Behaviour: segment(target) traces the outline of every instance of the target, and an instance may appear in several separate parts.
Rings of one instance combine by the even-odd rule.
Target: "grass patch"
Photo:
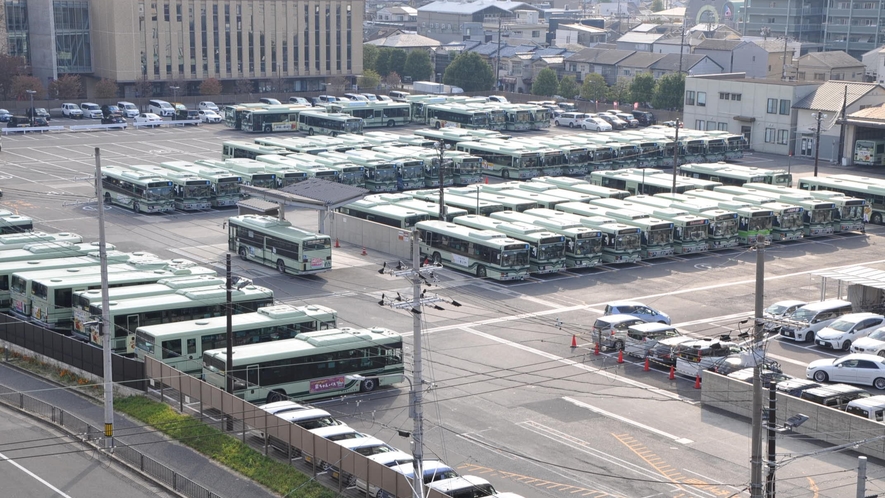
[[[189,416],[180,414],[167,405],[153,401],[142,396],[132,396],[114,400],[114,409],[157,429],[170,437],[279,494],[302,498],[334,498],[337,494],[312,481],[310,477],[287,465],[264,455],[238,440]]]

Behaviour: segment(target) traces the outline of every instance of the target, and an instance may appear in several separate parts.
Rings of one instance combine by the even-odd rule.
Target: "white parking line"
[[[46,481],[40,477],[4,455],[5,454],[0,453],[0,460],[6,461],[26,474],[33,478],[53,491],[59,495],[64,498],[72,498],[71,496],[63,492]]]
[[[689,439],[680,437],[627,418],[601,409],[569,397],[563,397],[562,399],[575,405],[589,410],[606,417],[614,419],[659,435],[672,440],[680,444],[690,444],[694,442]]]

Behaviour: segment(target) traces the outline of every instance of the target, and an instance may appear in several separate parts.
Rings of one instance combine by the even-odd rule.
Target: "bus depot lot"
[[[498,489],[533,497],[602,496],[727,496],[745,488],[749,477],[749,426],[747,421],[700,408],[693,379],[667,379],[668,370],[654,366],[647,373],[635,359],[618,365],[615,354],[594,355],[587,331],[608,300],[635,299],[670,313],[676,326],[698,337],[715,337],[735,329],[738,321],[753,315],[755,251],[735,250],[560,274],[522,282],[498,283],[441,268],[438,282],[421,290],[464,305],[458,308],[439,301],[440,310],[424,307],[425,456],[437,456],[463,473],[487,477]],[[5,192],[0,206],[30,215],[41,229],[78,232],[91,241],[98,235],[93,189],[94,147],[101,147],[102,164],[158,164],[163,161],[220,158],[221,140],[258,136],[205,126],[180,129],[128,130],[5,137],[0,162],[0,184]],[[318,303],[338,310],[341,326],[369,327],[378,324],[404,333],[411,345],[412,314],[377,305],[382,295],[410,297],[413,291],[407,280],[378,272],[383,262],[395,267],[395,257],[349,245],[333,251],[333,271],[309,277],[281,276],[271,269],[232,258],[235,272],[273,289],[278,300],[294,304]],[[145,250],[169,257],[184,257],[213,264],[221,273],[227,248],[224,221],[235,209],[152,216],[113,207],[106,209],[107,239],[121,250]],[[765,304],[788,298],[812,301],[820,298],[819,281],[810,272],[854,263],[884,270],[883,227],[868,226],[867,235],[845,235],[773,245],[766,248]],[[353,427],[379,437],[408,452],[410,440],[397,436],[397,430],[409,431],[407,383],[398,388],[317,403]],[[850,454],[828,453],[799,461],[778,471],[779,489],[790,496],[845,496],[854,486],[856,459]],[[801,378],[809,360],[835,355],[812,346],[774,339],[768,342],[770,355],[790,374]],[[822,448],[816,443],[785,435],[778,438],[778,454],[806,455]],[[316,229],[315,212],[289,210],[286,218],[302,228]],[[784,167],[783,159],[752,154],[741,163]],[[809,174],[813,163],[794,160],[793,174]],[[881,462],[869,461],[868,475],[881,475],[885,469]],[[559,128],[527,135],[540,137],[575,131]],[[848,169],[821,164],[822,175]],[[574,334],[578,348],[569,347]]]

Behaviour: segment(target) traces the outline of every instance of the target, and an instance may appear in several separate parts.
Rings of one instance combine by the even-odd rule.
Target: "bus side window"
[[[196,339],[194,338],[189,338],[191,339],[187,339],[187,353],[185,354],[191,355],[196,354],[197,349],[196,348]]]
[[[180,338],[175,340],[165,341],[162,342],[162,359],[172,358],[176,358],[181,356],[181,342]]]

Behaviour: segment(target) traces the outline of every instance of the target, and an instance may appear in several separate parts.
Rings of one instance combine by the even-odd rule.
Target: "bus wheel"
[[[436,252],[434,252],[432,256],[432,260],[434,264],[441,264],[441,257],[440,253]]]
[[[285,274],[286,272],[286,267],[284,261],[281,259],[279,259],[276,264],[277,269],[280,273]]]
[[[245,261],[246,259],[247,261],[247,253],[245,247],[240,247],[238,253],[241,259]]]
[[[501,173],[503,179],[508,179],[510,178],[510,174],[508,170],[507,169],[503,169]]]
[[[132,208],[134,212],[139,213],[140,211],[140,206],[138,202],[136,201],[134,202],[133,203],[133,208]]]
[[[388,127],[394,127],[395,125],[395,121],[391,119],[391,120],[388,121],[387,124]]]
[[[438,129],[442,128],[441,127],[441,124],[438,120],[435,124],[435,128]]]
[[[264,131],[265,133],[269,133],[273,130],[272,129],[271,125],[265,125],[264,127]]]
[[[374,391],[377,386],[377,379],[369,378],[362,381],[360,387],[360,392],[369,392]]]
[[[871,219],[872,223],[881,225],[883,222],[883,218],[881,214],[879,213],[873,213]]]
[[[338,133],[337,135],[337,132],[331,132],[331,136],[333,137],[337,137]]]
[[[268,393],[266,400],[267,403],[271,403],[281,401],[283,401],[287,399],[285,392],[276,390]]]
[[[312,135],[311,136],[315,134],[314,130],[311,127],[308,131],[308,135]]]
[[[482,278],[486,278],[487,276],[487,271],[485,266],[481,265],[477,267],[476,273],[477,277]]]

